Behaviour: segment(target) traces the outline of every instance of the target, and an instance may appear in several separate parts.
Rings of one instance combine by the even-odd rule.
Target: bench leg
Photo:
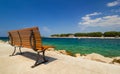
[[[47,62],[49,60],[46,60],[45,55],[45,51],[43,51],[43,57],[42,55],[44,62]]]
[[[14,47],[14,51],[13,51],[12,55],[9,56],[14,56],[14,55],[16,51],[16,47]]]
[[[38,65],[38,63],[40,56],[39,52],[37,52],[37,56],[36,61],[34,65],[31,67],[33,68]]]
[[[14,56],[16,51],[16,47],[17,48],[15,45],[13,53],[11,53],[13,54],[9,56]],[[21,50],[21,47],[19,47],[20,54],[23,54]]]
[[[31,67],[34,68],[35,66],[39,66],[38,65],[46,62],[49,61],[45,59],[45,51],[41,51],[43,52],[42,58],[43,60],[44,61],[39,63],[39,61],[41,57],[39,56],[41,56],[39,51],[38,53],[37,51],[37,58],[35,64]]]
[[[40,57],[39,51],[37,54],[37,58],[35,64],[33,65],[37,65]]]
[[[23,54],[21,50],[21,47],[19,47],[20,54]]]

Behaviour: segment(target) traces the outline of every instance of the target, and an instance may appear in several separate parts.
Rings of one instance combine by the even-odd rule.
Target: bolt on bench
[[[28,28],[17,30],[13,30],[8,32],[9,36],[9,42],[13,47],[14,45],[14,50],[11,56],[15,56],[14,55],[16,51],[16,47],[19,47],[20,53],[21,54],[22,54],[21,49],[21,47],[30,48],[31,48],[38,53],[36,54],[38,55],[35,63],[34,66],[31,67],[33,67],[37,66],[39,63],[38,62],[40,58],[40,54],[42,51],[42,55],[43,63],[48,61],[45,59],[45,51],[49,48],[55,48],[52,46],[44,46],[42,45],[42,41],[40,33],[38,27],[31,27],[33,28]]]

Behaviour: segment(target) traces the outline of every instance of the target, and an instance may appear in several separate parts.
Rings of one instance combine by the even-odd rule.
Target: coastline
[[[81,38],[85,39],[83,38],[90,39],[120,39],[120,37],[45,37],[48,38],[72,38],[83,39]]]
[[[102,62],[110,64],[113,64],[120,65],[120,56],[112,57],[106,57],[102,55],[97,53],[83,54],[78,53],[72,54],[74,53],[64,50],[58,50],[52,49],[48,49],[48,51],[53,51],[59,54],[68,55],[74,57],[79,57],[85,59],[87,59],[95,61]],[[0,43],[8,44],[8,41],[6,41],[0,40]]]
[[[86,54],[82,55],[80,53],[72,54],[71,53],[66,51],[67,50],[59,50],[49,49],[49,51],[54,51],[58,53],[59,54],[61,54],[71,56],[73,57],[86,59],[94,61],[106,63],[111,64],[119,65],[120,67],[120,56],[114,57],[106,57],[97,53]]]
[[[4,43],[0,42],[0,64],[1,62],[0,69],[1,67],[0,72],[0,73],[5,74],[34,74],[34,73],[37,74],[41,73],[42,74],[67,74],[65,73],[72,74],[119,74],[120,72],[120,65],[108,63],[105,63],[101,61],[101,62],[97,59],[98,61],[91,60],[87,58],[79,57],[74,57],[67,55],[62,55],[64,54],[53,49],[51,49],[48,51],[46,51],[46,56],[49,61],[45,64],[42,64],[34,68],[31,68],[31,67],[34,63],[35,61],[33,59],[29,59],[34,57],[36,56],[31,56],[31,54],[36,54],[32,49],[24,48],[22,48],[22,51],[26,54],[20,55],[16,55],[11,57],[9,56],[13,51],[13,47],[8,44],[9,43]],[[23,56],[26,55],[27,57]],[[29,55],[28,53],[29,51]]]
[[[110,64],[113,64],[120,65],[120,56],[112,57],[106,57],[102,55],[97,53],[85,54],[76,53],[74,54],[71,52],[64,50],[56,50],[52,48],[50,49],[48,49],[48,51],[52,51],[57,53],[60,54],[66,55],[79,58],[87,59],[95,61],[102,62]],[[0,43],[7,44],[9,44],[8,41],[4,42],[6,41],[0,40]]]

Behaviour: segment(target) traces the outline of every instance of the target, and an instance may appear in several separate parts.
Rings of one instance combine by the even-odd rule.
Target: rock
[[[109,63],[112,61],[112,58],[108,58],[101,55],[100,54],[92,53],[93,54],[89,54],[83,58],[88,59],[98,61],[102,62]]]
[[[54,51],[54,48],[49,48],[46,50],[50,51]]]
[[[79,54],[81,53],[77,53],[73,56],[78,57],[82,56]]]
[[[58,54],[60,54],[60,52],[56,50],[54,52]]]
[[[0,43],[6,43],[2,40],[0,40]]]
[[[66,55],[74,56],[71,52],[64,50],[58,50],[58,52]]]
[[[57,51],[63,54],[67,55],[67,54],[66,50],[59,50]]]
[[[115,62],[120,64],[120,59],[113,59],[112,63],[113,62],[114,63]]]
[[[7,41],[4,43],[9,44],[9,42]]]
[[[120,57],[117,57],[113,58],[113,59],[111,63],[114,64],[116,63],[120,65]]]

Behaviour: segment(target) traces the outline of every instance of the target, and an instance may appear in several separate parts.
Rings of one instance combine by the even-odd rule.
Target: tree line
[[[73,33],[75,34],[70,33],[66,34],[54,34],[50,36],[53,37],[120,37],[120,32],[114,31],[110,31],[106,32],[103,33],[101,32],[96,32],[82,33]]]

